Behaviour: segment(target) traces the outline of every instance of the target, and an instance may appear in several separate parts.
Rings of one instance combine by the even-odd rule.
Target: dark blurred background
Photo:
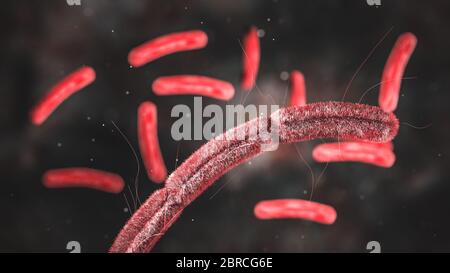
[[[67,241],[79,241],[83,252],[105,252],[134,209],[129,210],[125,198],[131,203],[136,196],[127,190],[117,195],[86,189],[45,189],[41,183],[41,175],[46,169],[76,166],[92,167],[118,173],[124,177],[133,193],[136,164],[132,152],[110,121],[115,121],[136,149],[136,109],[143,100],[151,100],[158,105],[159,140],[168,171],[173,171],[178,157],[180,163],[201,145],[201,141],[173,141],[169,132],[174,119],[169,116],[172,106],[181,103],[193,106],[193,96],[156,97],[151,90],[151,83],[157,76],[177,74],[203,74],[232,82],[236,88],[236,96],[230,103],[239,104],[243,93],[239,88],[242,51],[239,42],[250,25],[260,28],[262,57],[257,83],[262,92],[253,91],[245,103],[284,105],[288,89],[287,72],[297,68],[305,73],[308,101],[340,100],[347,84],[358,67],[385,33],[393,29],[359,72],[346,97],[347,101],[358,101],[365,90],[379,82],[384,64],[398,35],[409,30],[418,36],[418,45],[404,75],[415,78],[403,82],[397,115],[403,124],[395,141],[396,164],[390,169],[355,163],[318,164],[311,160],[311,150],[319,141],[297,144],[299,155],[293,145],[285,146],[237,168],[221,179],[185,210],[182,216],[165,235],[154,250],[158,252],[366,252],[367,243],[374,240],[380,243],[382,252],[450,252],[450,205],[449,156],[450,40],[449,1],[381,1],[381,7],[369,6],[365,0],[337,1],[253,0],[249,1],[209,0],[199,1],[81,0],[81,6],[69,6],[65,0],[43,1],[8,0],[0,4],[0,216],[0,252],[66,252]],[[329,226],[298,220],[259,221],[253,215],[253,205],[264,198],[310,198],[334,206],[339,214],[336,223]],[[130,48],[162,34],[199,28],[207,32],[210,42],[205,49],[170,55],[138,69],[129,68],[126,57]],[[55,82],[82,65],[93,65],[98,75],[94,83],[68,100],[40,127],[31,126],[28,116],[30,108]],[[139,178],[139,198],[143,200],[160,185],[152,184],[142,172]],[[363,103],[377,104],[378,87],[364,96]],[[203,98],[204,105],[213,103],[225,106],[224,102]],[[267,93],[276,101],[269,101]]]

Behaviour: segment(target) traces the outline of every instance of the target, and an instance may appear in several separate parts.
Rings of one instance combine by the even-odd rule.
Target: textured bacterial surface
[[[390,141],[396,135],[398,128],[398,121],[394,115],[383,112],[380,108],[366,105],[337,102],[325,102],[301,106],[288,107],[279,110],[261,122],[260,118],[250,121],[230,130],[210,141],[199,149],[169,176],[166,182],[166,188],[152,195],[128,222],[119,234],[110,250],[112,252],[149,252],[162,235],[179,215],[183,209],[201,194],[214,182],[231,169],[245,161],[249,160],[262,152],[261,146],[268,143],[266,134],[275,133],[270,130],[276,121],[278,126],[273,127],[279,129],[281,143],[289,143],[320,138],[334,138],[339,136],[349,139],[383,142]],[[262,133],[250,138],[252,130],[256,127]],[[155,210],[154,204],[159,204],[160,208]],[[170,193],[165,191],[170,189]]]

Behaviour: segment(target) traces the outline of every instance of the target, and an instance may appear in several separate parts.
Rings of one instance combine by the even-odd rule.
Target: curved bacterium
[[[335,138],[339,136],[359,141],[384,142],[392,140],[397,133],[399,124],[397,118],[391,113],[386,113],[377,107],[365,105],[340,102],[323,102],[300,106],[283,108],[275,112],[269,117],[262,117],[255,119],[229,130],[223,134],[208,142],[195,152],[167,178],[165,187],[153,193],[134,214],[120,232],[111,247],[109,252],[149,252],[186,207],[209,187],[213,183],[227,172],[240,164],[249,160],[264,152],[263,145],[270,144],[271,138],[265,134],[278,133],[280,143],[289,143],[310,140],[318,138]],[[265,126],[263,135],[259,133],[255,139],[249,138],[251,132],[261,124]],[[237,135],[246,137],[236,139]],[[276,128],[276,132],[271,131]]]
[[[34,125],[41,125],[50,116],[53,111],[69,97],[93,82],[95,80],[96,76],[94,69],[88,66],[85,66],[78,69],[64,78],[54,86],[51,89],[38,103],[32,110],[30,115],[31,121]]]
[[[379,104],[382,109],[387,112],[395,111],[398,103],[401,82],[405,68],[413,52],[417,43],[417,39],[415,35],[411,33],[403,33],[397,40],[384,67],[380,89],[379,100]]]

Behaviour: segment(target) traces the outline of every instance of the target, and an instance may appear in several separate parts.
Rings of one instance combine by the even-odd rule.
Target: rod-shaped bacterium
[[[157,107],[151,102],[142,102],[138,109],[138,137],[141,154],[147,174],[149,179],[157,183],[163,182],[167,176],[167,171],[160,149],[157,131]]]
[[[88,168],[78,167],[54,169],[45,172],[42,178],[44,186],[48,188],[62,188],[81,187],[90,188],[111,193],[120,193],[124,187],[124,182],[120,175],[104,171]]]
[[[395,162],[395,155],[392,150],[392,147],[388,144],[384,144],[360,142],[337,142],[335,143],[329,143],[321,144],[315,147],[312,154],[315,161],[320,162],[360,162],[375,165],[380,167],[391,168]]]
[[[306,104],[306,91],[304,75],[299,71],[295,70],[291,72],[290,77],[290,98],[289,105],[292,106],[299,105],[297,106],[302,106]]]
[[[231,83],[213,78],[204,76],[190,75],[178,75],[176,76],[170,76],[160,77],[155,80],[152,85],[152,88],[155,94],[163,96],[172,95],[198,95],[223,100],[230,100],[234,95],[235,91],[233,86]]]
[[[379,100],[379,104],[382,109],[387,112],[395,111],[397,107],[401,85],[401,83],[405,68],[414,50],[417,43],[417,39],[415,35],[411,33],[403,33],[397,40],[384,67],[380,89]]]
[[[244,90],[251,90],[255,84],[259,68],[260,60],[260,43],[257,31],[257,28],[253,26],[245,36],[243,40],[243,55],[241,87]]]
[[[320,203],[298,199],[279,199],[275,200],[265,200],[257,203],[254,208],[254,214],[257,218],[262,220],[277,219],[302,219],[330,225],[335,222],[337,215],[336,211],[333,207]]]
[[[179,217],[183,210],[187,206],[208,188],[213,183],[230,170],[242,163],[251,159],[265,151],[262,147],[273,139],[265,135],[249,136],[256,126],[267,126],[258,131],[264,134],[278,134],[280,143],[289,143],[309,140],[319,138],[336,138],[340,137],[357,141],[387,142],[393,139],[397,133],[399,124],[394,114],[385,112],[378,107],[365,105],[340,102],[323,102],[299,106],[283,108],[275,112],[269,117],[262,117],[252,120],[230,130],[208,142],[196,151],[169,176],[164,187],[160,193],[155,193],[148,198],[131,218],[120,232],[112,246],[110,252],[149,252],[171,224]],[[242,136],[246,137],[233,138],[233,136]]]
[[[94,69],[88,66],[84,66],[75,71],[67,76],[50,89],[46,95],[40,100],[36,106],[32,109],[30,117],[31,117],[31,122],[35,125],[41,125],[51,114],[54,110],[68,98],[72,95],[78,91],[82,89],[91,83],[95,80],[96,76]]]
[[[208,38],[205,32],[198,30],[189,31],[173,33],[161,36],[144,43],[134,48],[129,52],[128,59],[129,64],[135,67],[140,67],[161,57],[178,52],[191,50],[200,49],[206,46],[208,42]]]

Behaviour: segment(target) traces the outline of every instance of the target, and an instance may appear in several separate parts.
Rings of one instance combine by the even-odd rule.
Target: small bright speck
[[[289,73],[286,71],[284,71],[280,73],[280,79],[284,81],[288,80],[289,78]]]
[[[258,37],[261,38],[265,36],[265,30],[263,29],[258,29],[257,34]]]

